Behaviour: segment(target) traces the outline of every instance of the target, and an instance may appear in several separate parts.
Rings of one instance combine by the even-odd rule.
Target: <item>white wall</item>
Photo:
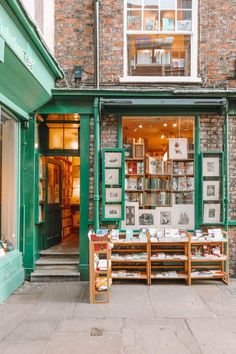
[[[43,3],[43,28],[40,29],[42,35],[47,45],[53,54],[54,52],[54,23],[55,25],[54,18],[54,0],[41,0]],[[35,13],[37,9],[35,5],[35,0],[21,0],[27,11],[33,20],[35,21]]]

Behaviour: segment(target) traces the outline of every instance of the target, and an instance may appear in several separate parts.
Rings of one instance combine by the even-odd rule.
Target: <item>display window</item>
[[[123,117],[123,146],[125,149],[125,220],[123,224],[123,228],[159,227],[168,228],[190,229],[194,228],[194,117],[168,117]]]
[[[126,0],[125,18],[126,28],[125,41],[127,57],[125,59],[125,76],[144,77],[171,77],[175,76],[190,77],[196,76],[196,54],[197,32],[197,2],[193,0]]]
[[[18,220],[17,215],[18,207],[17,209],[18,197],[18,150],[19,128],[18,124],[7,112],[0,108],[0,164],[1,168],[0,173],[0,224],[1,240],[7,240],[11,245],[8,247],[17,247],[17,241]]]

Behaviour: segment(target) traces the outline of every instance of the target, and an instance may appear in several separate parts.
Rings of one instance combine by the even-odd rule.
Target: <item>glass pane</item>
[[[64,148],[66,149],[70,149],[77,150],[78,148],[78,128],[66,128],[64,131]]]
[[[143,29],[147,31],[158,31],[159,29],[158,12],[156,11],[144,11],[144,20]]]
[[[175,0],[160,0],[160,9],[164,9],[173,10],[175,9]]]
[[[63,128],[49,128],[49,149],[63,149]]]
[[[157,0],[144,0],[144,8],[157,9],[159,8],[159,1]]]
[[[178,0],[177,7],[181,9],[191,9],[192,7],[192,0]]]
[[[142,15],[141,11],[134,11],[132,10],[127,12],[127,29],[130,30],[141,30]]]
[[[161,17],[161,31],[175,31],[175,11],[161,11],[160,15]]]
[[[191,55],[191,35],[175,35],[171,36],[165,35],[128,35],[128,74],[131,76],[190,76],[191,61],[190,63]]]
[[[128,0],[127,3],[127,8],[141,8],[142,4],[142,0]]]
[[[192,29],[192,11],[188,11],[189,10],[185,11],[178,11],[177,16],[177,31],[191,31]]]

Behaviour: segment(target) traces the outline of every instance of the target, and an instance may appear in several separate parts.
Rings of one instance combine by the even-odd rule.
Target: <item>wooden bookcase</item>
[[[90,271],[90,303],[93,304],[104,303],[108,303],[110,298],[111,273],[111,251],[109,247],[109,241],[89,241]],[[100,266],[100,261],[103,261],[103,268],[99,270]],[[100,285],[106,285],[106,289],[101,290]]]
[[[222,232],[224,237],[220,240],[190,240],[189,247],[189,285],[191,285],[193,279],[207,279],[219,279],[228,284],[229,278],[229,265],[228,261],[229,253],[229,247],[228,243],[227,234],[223,230]],[[219,251],[218,255],[214,255],[214,249]]]
[[[150,262],[150,285],[153,280],[169,280],[167,279],[185,280],[188,284],[189,254],[189,235],[185,235],[187,236],[182,239],[177,241],[171,240],[162,240],[158,241],[150,242],[150,250],[149,254]]]
[[[149,284],[149,249],[149,243],[137,240],[138,241],[126,241],[125,239],[113,243],[111,258],[112,268],[112,279],[120,279],[146,280],[147,284]]]

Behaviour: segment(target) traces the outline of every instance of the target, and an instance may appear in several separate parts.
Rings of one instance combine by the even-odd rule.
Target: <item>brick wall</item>
[[[235,75],[236,41],[236,14],[236,0],[199,0],[199,74],[202,78],[202,85],[206,87],[214,87],[219,88],[228,86],[235,87],[236,83],[234,79]],[[93,29],[93,0],[55,0],[55,54],[59,62],[66,73],[70,87],[93,86],[94,66]],[[100,4],[100,52],[101,62],[100,66],[101,74],[101,85],[106,86],[115,86],[119,85],[119,78],[123,76],[123,25],[124,19],[123,12],[124,4],[123,0],[103,0]],[[74,65],[82,65],[83,71],[83,76],[81,82],[75,82],[73,75],[74,71]],[[153,84],[150,86],[158,88],[165,86],[164,85]],[[65,86],[65,81],[58,82],[58,86]],[[168,89],[172,86],[166,85]],[[127,85],[131,87],[135,85]]]
[[[218,151],[223,150],[224,118],[220,116],[214,115],[202,115],[200,119],[200,147],[201,151]]]
[[[229,203],[229,218],[236,221],[236,117],[230,117],[229,120],[229,196],[230,194]]]

